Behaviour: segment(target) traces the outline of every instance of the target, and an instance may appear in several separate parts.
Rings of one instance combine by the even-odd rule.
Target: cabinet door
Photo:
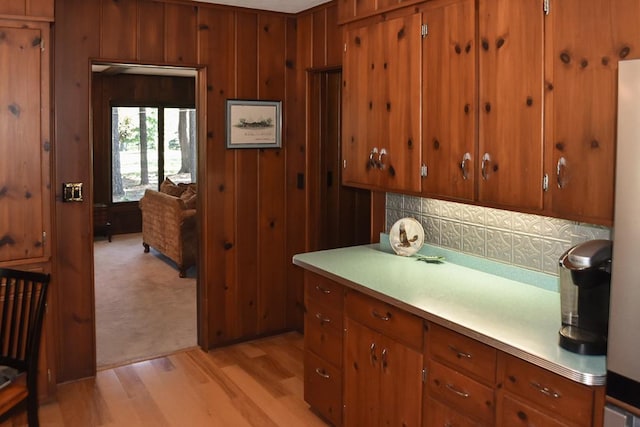
[[[543,149],[542,129],[543,105],[543,33],[544,27],[543,0],[479,0],[479,27],[480,40],[479,59],[480,123],[479,150],[481,170],[478,188],[480,201],[495,205],[525,209],[542,209]]]
[[[419,13],[386,21],[380,24],[381,43],[373,46],[382,56],[376,67],[380,74],[379,82],[371,89],[384,98],[378,98],[375,120],[378,128],[377,134],[380,138],[379,146],[381,150],[386,150],[387,154],[381,156],[382,187],[386,189],[418,192],[421,188],[420,170],[421,156],[421,127],[420,123],[421,99],[421,86],[422,42],[420,31],[422,18]]]
[[[23,22],[13,23],[0,21],[0,32],[2,40],[0,44],[0,106],[0,176],[0,262],[42,258],[48,253],[43,238],[48,229],[50,179],[49,174],[48,85],[46,60],[47,53],[41,49],[41,42],[48,35],[42,24],[32,26]]]
[[[423,193],[429,195],[440,195],[462,200],[472,200],[474,196],[476,151],[476,102],[477,90],[476,77],[475,6],[473,0],[463,0],[445,3],[436,2],[432,8],[429,2],[424,14],[428,30],[423,45],[423,162],[427,167],[427,175],[422,181]]]
[[[379,339],[381,335],[370,329],[346,317],[345,328],[344,395],[344,426],[374,426],[380,423],[379,413],[380,361],[381,344]]]
[[[342,120],[342,151],[343,163],[342,180],[345,185],[359,185],[368,184],[375,185],[374,179],[378,172],[373,166],[373,160],[372,145],[369,140],[369,130],[373,123],[371,116],[373,101],[369,92],[370,68],[372,62],[370,44],[370,31],[368,27],[361,27],[345,31],[345,47],[343,61],[343,97]]]
[[[640,2],[633,0],[592,0],[586,8],[584,1],[573,0],[552,3],[550,18],[552,36],[549,43],[547,61],[550,65],[547,89],[551,110],[546,117],[546,126],[548,130],[548,148],[552,154],[546,169],[550,176],[551,205],[553,212],[562,217],[603,224],[611,224],[613,217],[615,139],[618,60],[640,58],[640,51],[633,47],[640,38],[640,27],[636,24],[640,13]]]
[[[379,406],[381,411],[380,420],[380,426],[421,426],[422,374],[423,358],[422,353],[417,351],[387,337],[381,336],[380,341],[381,345],[380,356],[380,402]]]
[[[345,51],[343,61],[343,104],[342,137],[343,167],[342,180],[345,185],[391,190],[420,191],[420,167],[421,147],[420,143],[421,61],[420,14],[412,14],[364,27],[348,29],[345,33]]]

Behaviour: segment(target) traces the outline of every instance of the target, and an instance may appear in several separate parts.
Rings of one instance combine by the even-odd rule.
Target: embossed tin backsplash
[[[610,228],[554,218],[445,201],[391,193],[386,193],[386,232],[399,218],[412,217],[420,221],[425,231],[425,242],[450,249],[533,270],[556,275],[558,259],[563,252],[577,243],[593,239],[611,239]]]

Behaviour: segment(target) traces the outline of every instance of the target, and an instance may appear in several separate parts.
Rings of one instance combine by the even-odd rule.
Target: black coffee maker
[[[566,251],[559,259],[559,273],[561,296],[561,304],[562,326],[559,332],[559,343],[561,347],[575,353],[587,355],[606,355],[609,311],[609,300],[611,277],[612,240],[592,240],[577,245]]]

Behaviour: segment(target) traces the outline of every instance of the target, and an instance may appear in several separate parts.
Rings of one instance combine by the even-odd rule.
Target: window
[[[112,203],[139,201],[147,188],[158,190],[160,184],[166,177],[176,183],[190,183],[196,181],[196,161],[197,157],[196,130],[196,116],[194,108],[174,108],[147,106],[113,106],[111,110],[112,118]]]

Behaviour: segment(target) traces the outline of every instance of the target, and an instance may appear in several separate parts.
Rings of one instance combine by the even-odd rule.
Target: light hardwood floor
[[[178,426],[182,427],[217,426],[326,426],[324,422],[310,411],[303,399],[303,336],[294,332],[218,349],[206,353],[198,349],[189,350],[152,360],[100,371],[95,378],[59,385],[56,401],[42,406],[39,411],[41,426],[87,427],[92,426]],[[5,427],[26,425],[26,415],[20,414],[0,425]]]

